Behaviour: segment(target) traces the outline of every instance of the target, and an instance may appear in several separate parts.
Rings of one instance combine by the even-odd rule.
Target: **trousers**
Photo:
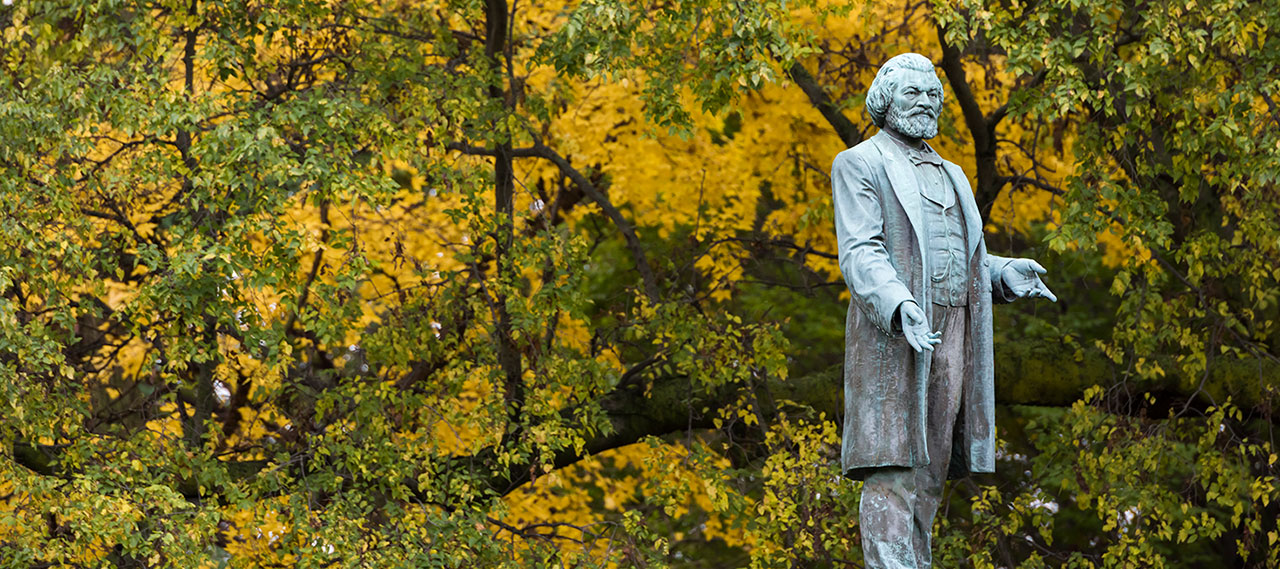
[[[968,306],[948,306],[934,305],[930,330],[941,331],[941,341],[933,351],[927,389],[927,446],[930,463],[916,467],[884,467],[869,473],[864,480],[859,517],[866,569],[927,569],[931,567],[931,533],[933,521],[939,506],[950,460],[953,431],[959,409],[963,383],[968,363],[966,340],[969,322]]]

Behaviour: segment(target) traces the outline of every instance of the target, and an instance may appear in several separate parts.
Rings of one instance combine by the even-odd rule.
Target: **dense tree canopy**
[[[953,484],[935,532],[938,567],[1280,567],[1275,407],[1280,379],[1280,10],[1278,0],[850,2],[818,0],[426,0],[12,0],[0,12],[0,567],[860,567],[856,485],[838,476],[845,289],[835,261],[828,169],[834,154],[874,133],[861,99],[880,62],[906,50],[932,58],[948,90],[937,150],[970,173],[992,252],[1040,259],[1061,302],[996,309],[999,472]]]

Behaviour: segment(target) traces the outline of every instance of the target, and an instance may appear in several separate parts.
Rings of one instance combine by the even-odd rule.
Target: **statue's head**
[[[943,95],[942,85],[929,58],[915,53],[905,53],[891,58],[880,68],[867,93],[865,107],[875,126],[890,129],[910,138],[929,139],[937,135],[937,119],[942,109]]]

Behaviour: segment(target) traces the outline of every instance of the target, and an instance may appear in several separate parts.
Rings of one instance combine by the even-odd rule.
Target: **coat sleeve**
[[[1013,292],[1005,283],[1003,279],[1003,270],[1013,259],[988,254],[989,264],[989,270],[988,277],[992,285],[992,299],[994,303],[1008,303],[1012,302],[1018,298]]]
[[[885,243],[883,210],[879,195],[872,187],[871,171],[864,159],[852,152],[839,153],[834,160],[831,173],[839,266],[855,302],[880,330],[890,335],[900,335],[893,324],[893,317],[902,302],[915,299],[892,264]]]

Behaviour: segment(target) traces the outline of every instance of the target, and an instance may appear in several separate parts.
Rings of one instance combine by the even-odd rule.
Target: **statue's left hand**
[[[1002,277],[1006,286],[1019,298],[1031,298],[1042,297],[1056,303],[1057,298],[1041,280],[1040,276],[1048,271],[1035,261],[1030,259],[1013,259],[1003,268]]]

